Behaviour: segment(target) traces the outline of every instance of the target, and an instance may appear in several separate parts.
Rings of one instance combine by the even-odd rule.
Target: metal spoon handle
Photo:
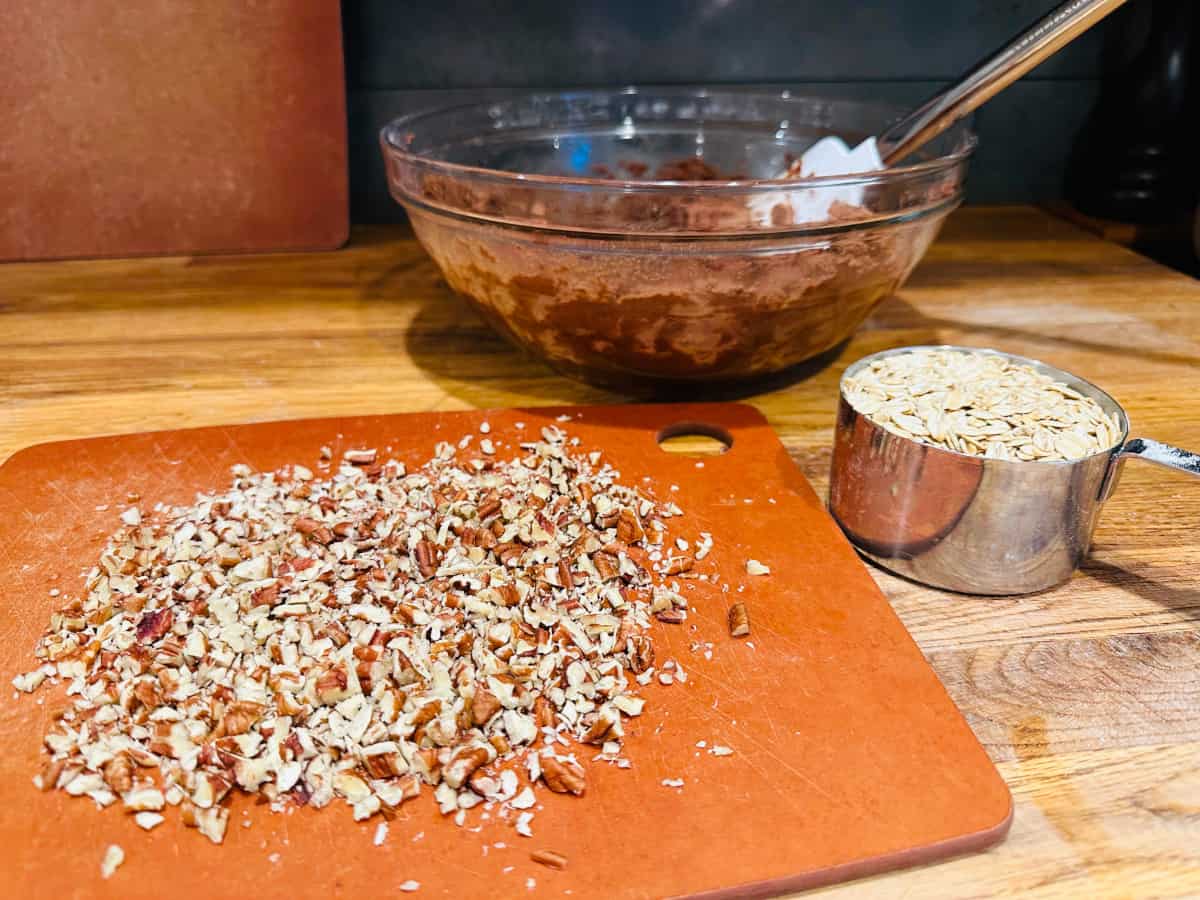
[[[1200,455],[1189,451],[1149,439],[1136,438],[1128,440],[1120,452],[1120,456],[1136,458],[1195,476],[1200,477]]]
[[[935,137],[1122,5],[1126,0],[1070,0],[1031,27],[990,58],[971,71],[953,86],[940,93],[879,135],[878,143],[885,165],[894,165],[924,144]]]

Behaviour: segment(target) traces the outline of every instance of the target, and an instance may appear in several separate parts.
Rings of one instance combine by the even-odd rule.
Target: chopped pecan
[[[134,762],[128,753],[118,753],[104,765],[102,772],[105,783],[114,793],[122,794],[130,790],[133,785],[133,777],[136,767]]]
[[[174,619],[174,612],[169,608],[161,608],[143,614],[139,620],[136,631],[137,639],[140,643],[148,644],[159,640],[171,629]]]
[[[652,639],[645,634],[636,634],[629,637],[627,642],[629,651],[631,668],[635,673],[640,674],[653,666],[655,659],[655,651]]]
[[[273,606],[279,602],[279,592],[280,588],[278,583],[275,583],[259,589],[252,593],[251,598],[251,605],[256,606],[262,605],[269,606]]]
[[[319,544],[327,545],[333,542],[333,535],[330,529],[316,520],[306,516],[296,518],[294,525],[296,531]]]
[[[602,581],[607,582],[618,578],[620,574],[618,562],[617,558],[606,552],[602,551],[598,551],[592,555],[592,562],[598,573]]]
[[[489,760],[488,750],[484,746],[468,745],[455,752],[443,770],[443,780],[451,787],[457,789],[461,788],[472,774]]]
[[[398,750],[387,750],[363,756],[363,763],[369,775],[373,778],[381,779],[404,775],[408,772],[408,767]]]
[[[234,736],[245,733],[251,729],[255,723],[259,721],[266,709],[263,704],[250,701],[236,701],[227,707],[221,720],[212,735],[214,739],[226,736]]]
[[[555,727],[557,717],[553,707],[547,698],[543,696],[539,696],[535,699],[534,706],[534,712],[535,722],[538,728]]]
[[[633,510],[626,508],[621,508],[616,526],[617,530],[617,538],[624,543],[628,544],[640,541],[645,537],[645,531],[638,516]]]
[[[545,849],[533,851],[530,855],[532,861],[552,869],[561,870],[565,868],[568,862],[567,857],[554,851]]]
[[[612,736],[618,720],[617,716],[605,708],[584,721],[588,724],[587,730],[580,739],[584,743],[596,745],[602,744]]]
[[[315,684],[315,694],[318,701],[324,705],[332,705],[352,696],[350,670],[347,663],[340,662],[323,670],[317,678]],[[355,672],[354,683],[357,684],[357,676]]]
[[[736,637],[747,636],[750,632],[750,623],[747,609],[744,603],[739,602],[732,605],[728,612],[728,625],[731,636]]]
[[[473,725],[484,727],[502,707],[498,698],[486,688],[477,687],[471,705]]]
[[[499,734],[494,734],[489,738],[489,742],[497,752],[498,755],[505,755],[511,752],[511,745],[506,736]]]
[[[560,793],[570,793],[577,796],[582,796],[586,789],[586,783],[584,771],[578,763],[548,755],[543,755],[539,760],[541,767],[542,780],[550,790]]]
[[[429,541],[423,539],[415,544],[413,551],[413,557],[419,572],[423,578],[431,578],[437,572],[437,563],[433,548]]]
[[[667,564],[664,570],[664,575],[669,576],[679,575],[692,570],[694,563],[692,558],[684,556],[672,556],[667,560]]]
[[[510,542],[497,545],[494,551],[501,565],[515,567],[520,561],[525,552],[525,548],[519,544]]]

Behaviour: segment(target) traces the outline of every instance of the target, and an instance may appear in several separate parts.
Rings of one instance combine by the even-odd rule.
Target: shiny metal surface
[[[1028,29],[949,88],[934,97],[878,136],[880,151],[886,166],[896,165],[907,156],[1059,50],[1123,4],[1126,0],[1070,0]]]
[[[1028,462],[975,457],[935,447],[889,432],[852,408],[841,390],[830,484],[830,510],[858,551],[886,569],[931,586],[968,594],[1010,595],[1037,592],[1066,581],[1086,556],[1102,505],[1115,487],[1125,458],[1143,459],[1200,477],[1200,456],[1146,439],[1128,439],[1129,419],[1114,399],[1090,383],[1038,361],[992,351],[952,347],[947,349],[994,353],[1034,367],[1097,401],[1106,412],[1115,413],[1121,425],[1121,441],[1105,452],[1072,462]],[[842,381],[878,358],[925,348],[907,347],[866,357],[848,368]]]
[[[1121,454],[1122,458],[1136,458],[1165,467],[1182,471],[1189,474],[1200,476],[1200,454],[1194,453],[1149,439],[1137,438],[1127,442],[1122,449]]]

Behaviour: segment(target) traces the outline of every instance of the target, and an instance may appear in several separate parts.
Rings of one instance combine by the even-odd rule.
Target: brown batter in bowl
[[[744,379],[773,373],[820,354],[846,338],[878,304],[901,285],[934,237],[925,222],[896,225],[887,231],[867,233],[852,231],[793,241],[692,242],[684,247],[598,238],[516,233],[495,226],[452,220],[413,209],[412,222],[421,241],[454,289],[469,298],[494,327],[564,372],[595,382],[618,386],[644,378],[674,381]]]
[[[566,139],[567,124],[580,117],[579,96],[530,98],[482,111],[497,139],[463,109],[400,121],[384,131],[383,141],[393,195],[405,205],[418,237],[454,289],[468,298],[494,327],[559,370],[592,382],[629,389],[662,382],[743,380],[776,373],[838,345],[887,297],[903,284],[960,198],[967,149],[956,155],[850,179],[727,179],[720,171],[786,170],[786,160],[821,134],[811,127],[795,143],[748,140],[738,110],[764,117],[760,95],[742,92],[703,108],[707,152],[722,159],[673,156],[649,138],[634,146],[579,124],[574,139]],[[628,131],[628,120],[648,119],[647,132],[697,97],[684,91],[667,102],[661,95],[587,95],[586,120],[609,114]],[[795,221],[793,197],[821,198],[821,221]],[[787,98],[783,112],[802,122],[808,106]],[[562,120],[554,134],[529,126],[531,116],[539,122]],[[714,121],[722,116],[732,119],[726,142]],[[687,119],[672,134],[699,127]]]

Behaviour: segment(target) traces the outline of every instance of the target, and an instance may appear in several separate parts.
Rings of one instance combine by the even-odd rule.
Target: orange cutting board
[[[686,684],[648,686],[646,713],[629,722],[625,753],[632,768],[590,763],[585,798],[541,792],[530,839],[472,809],[463,828],[438,815],[429,792],[400,808],[381,847],[372,844],[377,822],[355,823],[344,803],[278,815],[239,796],[224,845],[215,847],[169,812],[166,823],[145,834],[121,810],[33,788],[41,738],[58,698],[44,691],[6,703],[0,721],[0,873],[9,896],[27,898],[306,898],[395,896],[405,880],[420,882],[416,897],[760,897],[979,850],[1002,839],[1011,819],[1011,797],[1001,778],[897,617],[761,415],[748,406],[712,404],[443,413],[284,422],[131,435],[35,446],[13,456],[0,470],[0,573],[5,594],[0,623],[0,678],[33,668],[32,649],[54,605],[51,588],[76,590],[132,491],[147,505],[189,502],[196,491],[225,488],[235,462],[262,468],[317,461],[320,448],[376,447],[412,465],[430,458],[435,442],[472,433],[486,419],[502,452],[563,414],[583,450],[600,449],[628,482],[675,501],[686,511],[671,527],[689,538],[711,531],[716,546],[696,571],[718,571],[731,593],[704,581],[685,591],[694,609],[685,625],[654,624],[658,660],[677,659],[689,675]],[[701,460],[662,451],[657,435],[681,423],[698,423],[729,434],[729,452]],[[734,598],[747,603],[754,628],[748,641],[729,638],[725,613]],[[108,843],[121,844],[128,859],[109,881],[99,879],[99,862]],[[536,849],[556,850],[570,859],[565,871],[551,871],[529,860]],[[744,570],[748,557],[769,565],[770,576],[749,577]],[[706,752],[714,743],[733,749],[727,757]],[[712,642],[711,661],[691,646]]]

